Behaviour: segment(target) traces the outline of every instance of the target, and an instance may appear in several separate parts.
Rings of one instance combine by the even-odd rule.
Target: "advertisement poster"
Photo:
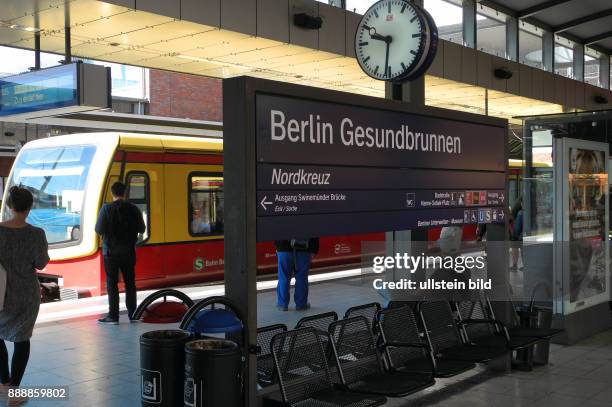
[[[605,208],[608,190],[608,177],[606,169],[604,151],[576,148],[569,148],[569,190],[570,264],[569,285],[570,303],[575,303],[606,292],[607,288],[606,284],[605,249]]]

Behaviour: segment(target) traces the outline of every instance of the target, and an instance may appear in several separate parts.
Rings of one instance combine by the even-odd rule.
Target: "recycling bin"
[[[241,407],[243,403],[243,353],[240,347],[236,342],[225,339],[201,339],[188,342],[185,346],[185,358],[184,407]]]
[[[174,407],[182,405],[183,397],[184,351],[185,345],[191,337],[189,332],[181,330],[158,330],[144,333],[140,339],[141,379],[141,399],[143,407]]]

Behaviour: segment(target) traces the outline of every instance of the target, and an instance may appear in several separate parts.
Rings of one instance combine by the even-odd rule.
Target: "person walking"
[[[119,273],[121,272],[125,287],[126,306],[128,311],[128,317],[132,322],[132,316],[136,308],[136,296],[135,275],[136,253],[135,248],[139,235],[145,232],[146,228],[142,214],[136,206],[125,199],[126,187],[122,182],[115,182],[111,187],[113,202],[102,206],[95,227],[96,232],[103,238],[103,252],[109,308],[108,316],[98,319],[98,323],[116,325],[119,321],[119,291],[118,287]]]
[[[522,197],[520,197],[515,203],[511,210],[511,248],[512,266],[510,267],[510,271],[515,272],[522,269],[518,267],[519,258],[521,257],[522,251],[521,247],[523,238],[523,216]]]
[[[277,301],[277,309],[287,312],[290,300],[290,282],[292,277],[295,277],[294,301],[298,311],[306,310],[310,308],[308,301],[308,275],[312,259],[319,249],[319,238],[304,239],[280,240],[275,241],[277,254],[278,268]]]
[[[6,272],[6,287],[3,308],[0,312],[0,368],[1,392],[7,394],[9,387],[19,387],[28,363],[30,352],[30,340],[40,307],[41,293],[36,271],[44,268],[49,261],[47,240],[43,230],[28,224],[26,220],[33,205],[33,197],[31,191],[14,185],[9,191],[7,202],[12,214],[12,218],[0,223],[0,263]],[[26,397],[8,397],[8,406],[18,406],[27,401]],[[7,348],[5,341],[14,342],[14,349],[10,367]]]

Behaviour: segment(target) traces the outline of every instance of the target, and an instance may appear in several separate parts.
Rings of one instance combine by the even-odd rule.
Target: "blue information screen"
[[[44,110],[78,105],[78,64],[65,65],[8,77],[0,78],[0,117],[34,112]]]

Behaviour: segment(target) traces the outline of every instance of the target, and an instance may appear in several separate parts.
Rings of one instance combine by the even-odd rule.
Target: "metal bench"
[[[257,377],[258,383],[261,387],[265,387],[274,384],[276,380],[274,365],[274,360],[272,354],[271,345],[272,339],[276,334],[288,331],[286,325],[282,324],[275,324],[275,325],[257,328]]]
[[[393,308],[380,311],[377,318],[384,352],[389,367],[396,370],[425,373],[432,372],[435,377],[445,378],[454,376],[474,368],[475,363],[467,361],[458,361],[443,359],[437,361],[431,349],[422,339],[417,322],[411,306],[406,305]]]
[[[505,355],[509,353],[509,349],[489,346],[483,346],[471,344],[467,344],[463,342],[452,312],[449,302],[443,301],[427,301],[419,304],[419,314],[421,322],[427,341],[435,356],[436,361],[449,360],[483,363]]]
[[[402,397],[416,392],[431,386],[435,383],[432,372],[427,373],[388,371],[384,369],[380,355],[376,346],[370,324],[366,318],[361,316],[340,320],[331,324],[329,332],[341,382],[346,388],[356,392],[376,394],[394,397]]]
[[[385,397],[364,394],[337,389],[332,383],[330,370],[321,340],[321,335],[313,327],[304,328],[277,334],[272,340],[272,349],[279,386],[281,391],[282,401],[279,405],[294,407],[363,407],[378,406],[387,402]]]

